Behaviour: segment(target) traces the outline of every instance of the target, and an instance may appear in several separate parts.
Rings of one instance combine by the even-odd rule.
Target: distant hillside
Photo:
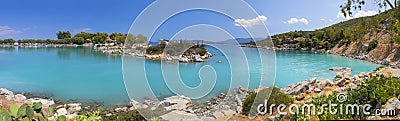
[[[395,43],[400,44],[398,31],[396,27],[396,23],[400,17],[398,10],[390,10],[383,13],[373,16],[353,19],[335,24],[331,26],[321,29],[313,31],[294,31],[286,33],[274,35],[272,38],[276,46],[284,44],[299,44],[299,48],[303,48],[312,49],[312,48],[319,49],[331,49],[337,45],[341,46],[344,45],[348,45],[353,42],[357,42],[361,43],[366,44],[373,40],[380,40],[379,43],[384,44]],[[384,40],[379,38],[378,36],[385,35],[392,39]]]
[[[220,42],[217,43],[228,44],[236,44],[235,40],[236,41],[240,44],[243,44],[256,41],[263,40],[266,38],[238,38],[234,39],[231,39]]]
[[[399,66],[400,54],[400,9],[396,8],[374,16],[353,19],[338,23],[325,28],[312,31],[293,31],[281,34],[278,34],[271,37],[275,47],[288,47],[283,44],[289,44],[296,49],[309,50],[325,50],[329,53],[360,59],[362,59],[377,63],[395,66]]]

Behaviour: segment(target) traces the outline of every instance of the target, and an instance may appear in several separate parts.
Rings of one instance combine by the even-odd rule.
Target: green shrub
[[[385,66],[381,66],[377,67],[377,68],[373,70],[375,72],[383,68],[385,68]]]
[[[249,115],[251,111],[252,105],[255,104],[255,105],[264,104],[265,102],[265,98],[262,97],[268,97],[269,94],[269,97],[267,107],[270,107],[272,103],[277,105],[282,104],[290,105],[289,104],[293,103],[294,100],[292,96],[285,94],[280,92],[278,88],[274,87],[275,88],[268,88],[260,91],[258,94],[254,93],[248,96],[243,103],[242,108],[242,114],[247,115]],[[260,98],[258,98],[256,100],[256,96]]]
[[[117,114],[111,115],[113,116],[106,117],[105,116],[104,121],[143,121],[147,120],[145,118],[141,116],[139,112],[135,110],[131,111],[123,112]]]
[[[46,121],[48,120],[47,115],[45,115],[43,110],[42,109],[42,103],[38,102],[36,102],[31,105],[25,104],[21,105],[18,109],[18,105],[16,104],[14,104],[10,105],[10,112],[9,112],[5,109],[1,110],[0,113],[0,117],[1,117],[0,121],[9,121],[13,120],[18,121],[22,120],[26,121],[37,120]],[[51,108],[49,108],[49,111],[53,109]],[[36,113],[36,117],[35,115]]]
[[[379,41],[375,40],[373,41],[372,41],[368,44],[367,51],[370,51],[376,48],[378,44],[378,42]]]
[[[92,112],[89,112],[83,115],[78,115],[75,119],[78,121],[102,121],[102,118],[100,114],[100,111],[96,111]]]
[[[319,111],[320,113],[322,104],[343,104],[345,108],[346,104],[358,104],[359,106],[363,106],[367,104],[371,105],[373,107],[368,111],[372,114],[379,108],[386,103],[388,99],[395,97],[400,97],[400,90],[398,89],[400,86],[400,78],[391,77],[377,76],[367,80],[362,84],[358,86],[354,89],[347,92],[347,100],[344,102],[338,102],[337,97],[337,92],[330,95],[323,95],[315,98],[308,104],[314,104],[318,113]],[[331,114],[327,106],[324,106],[323,114],[314,116],[320,120],[349,120],[347,119],[355,120],[366,119],[367,117],[361,108],[359,114],[346,114],[345,112],[342,114],[336,113],[338,114]],[[291,116],[291,120],[295,120],[299,119],[310,120],[312,116],[308,114],[299,113]],[[303,111],[300,107],[298,111]],[[345,111],[347,110],[342,110]]]
[[[249,114],[253,103],[257,95],[258,94],[252,94],[248,96],[243,103],[242,108],[242,114],[247,115]]]

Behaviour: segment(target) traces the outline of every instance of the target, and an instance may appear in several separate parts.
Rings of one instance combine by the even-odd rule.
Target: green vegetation
[[[147,41],[147,37],[144,36],[140,34],[136,37],[135,36],[131,34],[113,33],[109,35],[108,33],[104,32],[91,33],[83,32],[79,33],[74,36],[71,36],[71,33],[68,31],[58,31],[56,34],[58,39],[54,40],[48,39],[42,40],[44,39],[24,39],[18,40],[18,43],[22,44],[26,44],[31,43],[31,44],[35,43],[40,44],[75,44],[80,45],[88,43],[101,44],[106,44],[108,39],[116,41],[114,43],[118,44],[122,44],[126,41],[130,43],[145,42]],[[0,40],[0,44],[12,44],[16,42],[16,41],[10,38],[8,39]]]
[[[14,40],[10,38],[8,39],[0,40],[0,44],[11,44],[15,43],[15,40]]]
[[[305,48],[312,49],[310,48],[321,49],[330,49],[336,45],[341,46],[356,42],[361,43],[369,42],[368,38],[371,37],[378,38],[380,33],[389,34],[391,38],[391,42],[380,42],[382,41],[372,43],[370,44],[381,43],[379,44],[396,43],[400,43],[400,24],[398,19],[400,18],[400,14],[399,7],[374,16],[369,17],[357,18],[335,24],[331,26],[321,29],[313,31],[293,31],[285,33],[272,36],[272,41],[274,42],[274,46],[281,47],[285,44],[297,44],[301,48]]]
[[[365,81],[366,82],[358,86],[354,89],[347,92],[347,100],[342,103],[338,102],[337,97],[338,94],[336,93],[329,95],[323,95],[313,99],[309,104],[314,104],[317,112],[321,112],[321,108],[322,104],[329,104],[329,102],[332,104],[342,104],[345,106],[348,104],[357,104],[360,106],[363,106],[367,104],[372,105],[371,110],[366,110],[372,114],[377,110],[381,108],[387,101],[389,99],[394,97],[399,98],[400,94],[400,89],[399,91],[400,83],[400,79],[392,77],[377,76]],[[368,115],[364,115],[362,107],[360,109],[359,116],[356,111],[354,114],[351,112],[340,114],[339,113],[335,114],[331,114],[327,106],[325,106],[322,114],[313,116],[308,114],[304,115],[300,113],[301,114],[296,114],[291,116],[291,120],[310,120],[316,118],[319,120],[336,120],[357,119],[366,119]],[[300,107],[299,110],[303,111]]]
[[[143,121],[147,120],[145,118],[141,116],[139,112],[135,110],[131,111],[129,111],[116,114],[112,115],[113,116],[106,117],[105,116],[104,121]]]
[[[71,38],[71,33],[69,31],[63,32],[65,31],[58,31],[56,34],[58,39],[62,39]]]
[[[376,48],[378,44],[378,41],[376,40],[372,40],[374,41],[369,42],[367,49],[367,51],[370,51]]]
[[[102,118],[100,114],[100,111],[96,111],[92,112],[89,112],[83,115],[78,115],[75,119],[78,121],[102,121]]]
[[[190,42],[182,42],[184,41],[178,42],[174,42],[167,44],[164,42],[171,42],[167,40],[160,40],[160,43],[156,46],[152,46],[148,48],[147,47],[146,53],[151,54],[161,54],[164,52],[167,54],[175,56],[182,55],[189,55],[193,53],[198,54],[202,56],[206,54],[207,52],[205,45],[196,44],[198,45],[196,45]],[[187,50],[183,52],[182,52],[183,50]]]
[[[250,95],[249,96],[249,97],[244,100],[242,107],[242,114],[247,115],[252,114],[251,109],[252,105],[257,105],[266,103],[265,102],[265,98],[269,96],[267,95],[270,94],[268,101],[267,107],[269,107],[272,105],[270,104],[278,104],[276,105],[284,104],[288,105],[292,103],[293,103],[294,100],[292,96],[285,94],[280,92],[278,88],[274,87],[273,89],[269,88],[262,90],[258,93],[254,93]],[[269,113],[269,110],[266,111]],[[257,96],[258,98],[255,97]],[[268,109],[270,108],[266,108]]]
[[[9,110],[3,109],[0,112],[0,118],[1,116],[4,121],[12,121],[10,120],[17,121],[33,121],[31,120],[38,121],[47,121],[48,119],[47,115],[53,115],[54,109],[53,105],[48,108],[48,112],[46,115],[42,109],[42,104],[40,103],[34,103],[31,105],[25,104],[21,105],[18,109],[18,105],[14,104],[13,103],[10,107],[10,112],[7,111]]]
[[[341,5],[340,4],[341,12],[346,16],[352,16],[353,12],[351,11],[359,10],[363,10],[361,9],[366,3],[366,1],[364,0],[348,0]],[[397,9],[399,4],[400,4],[400,1],[396,0],[390,1],[392,0],[373,0],[375,1],[370,0],[370,2],[373,2],[380,8],[379,11],[380,13],[381,11],[380,9],[386,9],[388,6],[392,9]]]

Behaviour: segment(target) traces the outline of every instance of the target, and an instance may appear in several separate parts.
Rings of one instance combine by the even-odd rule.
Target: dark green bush
[[[260,91],[258,94],[254,93],[250,95],[245,100],[243,103],[242,108],[242,114],[247,115],[249,115],[251,108],[253,104],[257,105],[260,104],[264,104],[265,102],[265,98],[262,97],[268,97],[268,94],[270,94],[268,101],[267,107],[270,107],[271,104],[277,104],[275,105],[284,104],[288,105],[292,103],[293,103],[294,100],[292,96],[285,94],[280,92],[278,88],[275,87],[273,88],[271,93],[271,88],[268,88]],[[256,99],[256,96],[260,97]]]
[[[143,121],[147,120],[143,117],[141,115],[138,111],[134,110],[132,111],[130,111],[119,113],[113,115],[108,117],[103,117],[104,121]]]
[[[378,42],[379,41],[375,40],[373,41],[372,41],[368,44],[367,51],[370,51],[376,48],[378,44]]]

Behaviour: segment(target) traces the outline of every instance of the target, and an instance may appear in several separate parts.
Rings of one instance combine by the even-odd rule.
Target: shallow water
[[[106,55],[96,52],[92,49],[87,47],[38,48],[9,47],[5,48],[0,48],[0,87],[7,88],[15,92],[34,92],[47,93],[51,94],[53,99],[78,99],[83,100],[90,99],[99,100],[107,104],[112,104],[130,101],[126,92],[123,78],[122,63],[122,57],[117,55]],[[349,67],[353,69],[353,74],[361,72],[369,72],[380,65],[367,62],[334,55],[320,54],[315,54],[305,51],[276,51],[276,77],[275,86],[282,87],[313,77],[332,79],[337,72],[328,71],[329,68],[336,66]],[[214,48],[208,47],[208,50],[215,55],[204,63],[191,63],[179,64],[179,71],[181,78],[188,87],[197,87],[201,82],[198,73],[201,68],[206,65],[212,66],[216,73],[216,82],[215,86],[208,97],[227,91],[229,89],[232,75],[238,76],[239,78],[232,78],[233,81],[241,81],[241,77],[246,69],[231,71],[229,64],[244,64],[240,62],[231,61],[242,57],[230,57],[230,61],[225,55],[230,53],[227,52],[222,53]],[[166,87],[160,67],[161,62],[153,60],[146,60],[146,67],[148,83],[151,87],[154,94],[161,97],[166,96],[173,95],[172,91]],[[253,48],[242,48],[245,52],[248,63],[250,63],[250,78],[249,88],[256,88],[260,82],[260,74],[259,55],[257,49]],[[128,60],[132,64],[143,62],[140,58],[124,57],[124,61]],[[172,69],[177,63],[165,63],[164,69]],[[137,89],[139,93],[143,85],[138,84],[134,85],[130,84],[129,87]],[[273,74],[272,69],[264,72]],[[141,70],[139,69],[131,68],[133,72]],[[141,97],[147,93],[142,93]]]

